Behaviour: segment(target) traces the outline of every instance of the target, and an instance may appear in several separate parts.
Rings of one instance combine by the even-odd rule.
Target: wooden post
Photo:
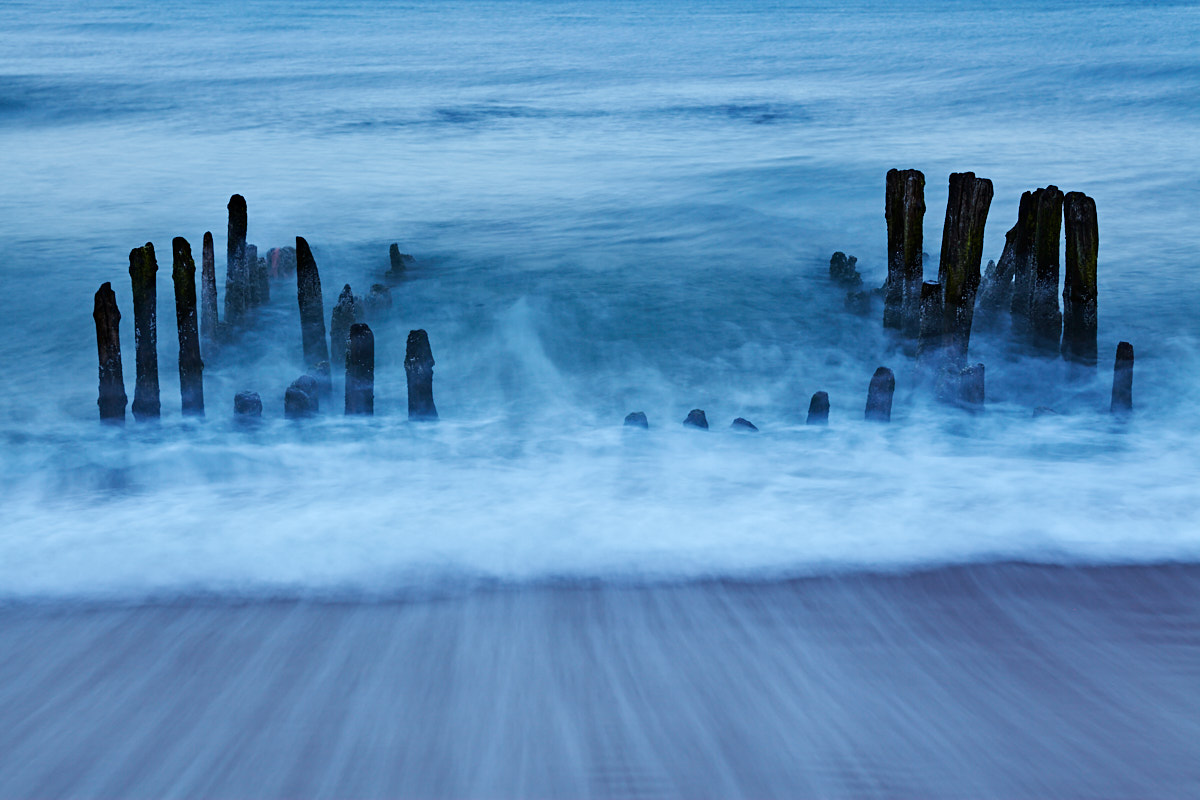
[[[392,243],[389,248],[390,273],[392,277],[398,277],[402,276],[407,266],[414,262],[413,256],[407,254],[401,253],[397,243]]]
[[[1114,414],[1126,414],[1131,413],[1133,408],[1132,391],[1133,385],[1134,351],[1133,346],[1127,342],[1120,342],[1117,347],[1114,368],[1114,375],[1110,411]]]
[[[245,198],[234,193],[227,204],[228,214],[225,313],[225,322],[235,330],[243,325],[249,297],[248,274],[246,258],[247,208]]]
[[[284,401],[286,418],[302,418],[312,416],[319,412],[320,408],[319,396],[321,392],[319,381],[311,375],[303,375],[295,380],[286,390]]]
[[[918,370],[924,375],[934,373],[940,366],[942,358],[944,317],[942,287],[940,283],[932,281],[924,281],[921,288],[920,307],[920,326],[916,357]]]
[[[374,355],[374,340],[372,331],[368,325],[361,323],[355,323],[350,327],[349,338],[349,350],[346,358],[345,389],[345,415],[358,414],[373,415]]]
[[[349,344],[350,328],[356,322],[361,321],[350,284],[345,284],[331,315],[330,337],[331,341],[331,348],[330,352],[332,364],[340,366],[346,363],[346,355]]]
[[[964,365],[968,350],[977,289],[979,285],[985,223],[993,195],[991,180],[976,177],[973,172],[950,174],[949,193],[939,269],[939,281],[943,286],[943,324],[946,358],[959,370]]]
[[[1063,305],[1063,324],[1061,350],[1064,359],[1088,367],[1094,367],[1097,362],[1098,295],[1097,284],[1098,225],[1094,200],[1081,192],[1070,192],[1065,195],[1063,208],[1066,232],[1066,261],[1064,274]]]
[[[157,266],[153,245],[148,243],[142,247],[131,249],[129,271],[131,278],[133,295],[136,365],[135,394],[132,409],[135,419],[140,421],[158,418],[160,414],[159,384],[157,362],[156,297],[156,279]]]
[[[261,417],[262,413],[262,404],[260,396],[255,392],[247,391],[243,391],[236,394],[234,400],[234,411],[236,416],[241,417]]]
[[[322,293],[319,272],[309,246],[304,238],[296,237],[298,302],[301,322],[304,357],[308,368],[317,370],[327,386],[331,384],[331,375],[324,322]]]
[[[204,347],[207,350],[217,342],[219,320],[218,313],[214,245],[212,233],[206,231],[203,237],[202,256],[201,297],[200,328]]]
[[[814,393],[811,399],[806,422],[807,425],[828,425],[828,419],[830,407],[828,394],[822,390]]]
[[[739,416],[732,421],[730,428],[739,432],[758,432],[759,429],[750,421]]]
[[[648,429],[648,420],[644,412],[632,412],[624,418],[624,426]]]
[[[700,409],[692,409],[683,422],[683,426],[693,427],[706,430],[709,428],[705,412]]]
[[[1059,307],[1059,276],[1060,266],[1059,253],[1062,227],[1063,193],[1056,187],[1052,185],[1035,193],[1037,222],[1032,255],[1033,264],[1029,311],[1029,329],[1032,343],[1040,350],[1057,352],[1060,345],[1062,326],[1062,317]]]
[[[179,348],[179,372],[183,415],[204,415],[204,408],[201,350],[198,336],[195,281],[195,266],[189,243],[182,237],[175,237],[173,241],[173,275]]]
[[[1021,295],[1020,313],[1027,326],[1029,295],[1031,281],[1029,273],[1030,262],[1030,250],[1034,228],[1032,192],[1025,192],[1021,197],[1017,223],[1006,233],[1005,243],[999,262],[989,262],[979,290],[976,310],[977,322],[992,328],[999,324],[1003,310],[1007,309],[1015,315],[1017,304],[1014,297]]]
[[[405,369],[407,378],[409,418],[420,420],[436,420],[438,416],[433,397],[432,386],[434,360],[426,331],[422,329],[410,331],[406,345]]]
[[[1037,212],[1042,190],[1035,192],[1026,191],[1021,196],[1017,221],[1006,237],[1006,252],[1011,240],[1011,255],[1013,274],[1012,296],[1009,304],[1013,334],[1020,338],[1028,337],[1030,327],[1030,318],[1034,277],[1034,245],[1037,228]]]
[[[875,372],[870,382],[867,401],[865,409],[865,419],[871,421],[890,422],[895,384],[894,373],[889,369],[880,365]]]
[[[925,212],[924,193],[925,176],[919,170],[891,170],[887,173],[886,182],[885,214],[888,236],[887,264],[888,268],[884,310],[884,328],[900,329],[909,338],[916,338],[919,331],[920,307],[920,289],[922,282],[923,217]]]
[[[115,294],[110,283],[104,282],[95,294],[93,315],[96,327],[99,365],[99,394],[98,398],[99,414],[102,421],[124,423],[127,398],[124,388],[119,331],[120,313],[116,303]]]

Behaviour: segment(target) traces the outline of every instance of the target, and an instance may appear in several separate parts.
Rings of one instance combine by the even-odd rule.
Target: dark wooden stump
[[[1032,283],[1029,308],[1029,331],[1031,343],[1037,348],[1045,352],[1058,352],[1060,345],[1062,326],[1062,317],[1059,307],[1059,282],[1060,262],[1059,255],[1061,236],[1063,201],[1063,193],[1053,185],[1035,192],[1037,221],[1032,256]]]
[[[827,425],[830,407],[828,394],[823,391],[818,391],[812,395],[808,411],[806,422],[807,425]]]
[[[840,285],[852,289],[862,286],[862,279],[856,268],[857,258],[838,251],[831,256],[829,273],[831,280]]]
[[[731,424],[730,428],[736,431],[743,432],[757,432],[759,429],[751,422],[743,418],[739,417],[734,419]]]
[[[943,338],[946,358],[958,368],[963,366],[967,355],[977,290],[979,286],[985,224],[993,194],[992,181],[976,177],[973,172],[951,174],[938,280],[943,285]]]
[[[943,307],[942,284],[932,281],[924,281],[921,288],[920,307],[920,325],[916,357],[918,372],[924,376],[935,373],[941,366],[942,358],[945,316]]]
[[[894,372],[887,368],[882,366],[877,368],[870,382],[865,411],[865,419],[871,421],[890,422],[895,384]]]
[[[236,194],[231,196],[227,206],[228,212],[226,278],[225,311],[225,323],[234,329],[240,328],[245,322],[245,314],[249,304],[248,267],[246,257],[247,213],[246,200],[240,195]]]
[[[1134,352],[1133,346],[1127,342],[1120,342],[1117,347],[1114,368],[1114,375],[1110,411],[1115,414],[1127,414],[1132,412],[1133,406],[1132,392],[1133,386]]]
[[[309,246],[304,238],[298,236],[296,242],[297,266],[296,275],[304,357],[307,366],[314,370],[324,363],[324,369],[319,372],[327,385],[331,385],[331,373],[329,365],[329,353],[327,348],[321,284],[318,269]]]
[[[688,414],[682,424],[686,426],[707,430],[709,427],[704,410],[698,409],[693,409]]]
[[[200,329],[204,347],[206,351],[213,347],[217,341],[219,324],[217,291],[215,271],[215,256],[212,232],[205,232],[203,239],[202,254]]]
[[[412,264],[415,260],[411,255],[400,252],[399,247],[397,243],[392,243],[389,248],[390,273],[395,277],[402,276],[408,266]]]
[[[131,249],[129,271],[131,278],[133,295],[136,361],[135,394],[131,409],[136,420],[157,419],[160,415],[160,402],[157,357],[156,304],[156,278],[157,266],[153,245],[148,243],[142,247]]]
[[[1020,339],[1027,338],[1030,330],[1030,319],[1035,267],[1034,246],[1037,230],[1037,215],[1042,189],[1035,192],[1024,191],[1020,200],[1017,222],[1006,236],[1006,252],[1010,252],[1011,263],[1013,274],[1011,298],[1009,304],[1013,334]]]
[[[175,237],[173,241],[173,275],[179,348],[179,370],[183,415],[204,415],[203,378],[203,367],[197,325],[197,302],[195,284],[195,266],[189,243],[183,237]]]
[[[920,289],[922,282],[923,217],[925,212],[924,193],[925,177],[921,171],[891,169],[886,175],[885,217],[888,235],[887,265],[888,269],[884,308],[884,327],[900,330],[908,337],[916,338],[919,332],[920,310]]]
[[[310,417],[318,413],[320,409],[319,386],[317,379],[310,375],[304,375],[294,381],[285,391],[284,404],[285,417],[291,419]]]
[[[331,347],[330,352],[332,364],[339,366],[344,365],[349,344],[350,328],[356,322],[361,321],[350,284],[345,284],[331,315],[330,336]]]
[[[632,412],[625,417],[624,422],[624,426],[629,427],[635,427],[644,429],[648,429],[648,420],[644,412]]]
[[[1063,306],[1063,323],[1061,352],[1064,359],[1088,367],[1094,367],[1097,362],[1098,295],[1097,284],[1098,225],[1094,200],[1081,192],[1071,192],[1065,195],[1063,208],[1066,232],[1066,261],[1064,273]]]
[[[406,344],[405,369],[407,378],[409,418],[416,420],[437,420],[438,414],[434,403],[432,387],[434,361],[427,333],[421,329],[410,331]]]
[[[234,400],[234,412],[236,416],[255,417],[261,417],[262,413],[262,402],[258,393],[249,391],[244,391],[236,394]]]
[[[96,291],[94,299],[94,318],[97,336],[99,368],[99,394],[98,398],[99,414],[102,421],[111,422],[124,422],[127,399],[123,383],[123,373],[119,332],[120,313],[116,303],[115,294],[110,283],[106,282]]]
[[[374,340],[372,331],[368,325],[361,323],[356,323],[351,326],[349,334],[349,347],[346,361],[345,384],[345,415],[357,414],[372,415],[374,396],[373,392],[374,378]]]

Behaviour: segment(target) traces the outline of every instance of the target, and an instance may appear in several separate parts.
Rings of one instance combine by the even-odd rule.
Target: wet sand
[[[137,605],[9,605],[0,607],[0,797],[1200,797],[1200,565],[1070,568],[999,564],[890,575],[850,575],[762,583],[706,582],[661,586],[571,585],[493,588],[428,598],[375,602],[189,600]]]

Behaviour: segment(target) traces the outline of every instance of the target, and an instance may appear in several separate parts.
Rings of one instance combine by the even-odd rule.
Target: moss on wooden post
[[[976,177],[974,173],[951,173],[939,271],[939,281],[943,287],[943,326],[947,357],[959,370],[964,365],[968,350],[976,296],[979,285],[985,223],[993,195],[991,180]]]
[[[1063,324],[1061,350],[1064,359],[1088,367],[1094,367],[1097,362],[1098,297],[1097,284],[1098,228],[1095,200],[1080,192],[1069,192],[1064,199],[1064,215],[1066,231],[1066,261],[1064,273],[1063,306]]]
[[[891,170],[887,173],[886,182],[885,215],[888,239],[887,262],[888,272],[884,308],[884,327],[901,330],[907,337],[916,338],[919,332],[920,306],[920,289],[922,280],[923,217],[925,212],[924,193],[925,177],[919,170]]]

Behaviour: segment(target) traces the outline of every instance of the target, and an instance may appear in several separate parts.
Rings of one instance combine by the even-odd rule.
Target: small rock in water
[[[648,429],[648,420],[644,412],[632,412],[625,417],[624,422],[624,426],[629,427],[636,427]]]
[[[828,425],[828,419],[830,407],[828,394],[823,391],[819,391],[813,394],[811,399],[806,422],[807,425]]]
[[[684,426],[689,426],[707,430],[709,426],[707,422],[706,416],[704,411],[700,409],[693,409],[688,414],[686,418],[683,422]]]
[[[260,417],[262,413],[262,402],[258,393],[249,391],[243,391],[236,394],[234,400],[234,409],[235,415],[244,416]]]
[[[736,431],[751,432],[757,432],[758,428],[751,422],[743,418],[739,417],[732,422],[730,427]]]

